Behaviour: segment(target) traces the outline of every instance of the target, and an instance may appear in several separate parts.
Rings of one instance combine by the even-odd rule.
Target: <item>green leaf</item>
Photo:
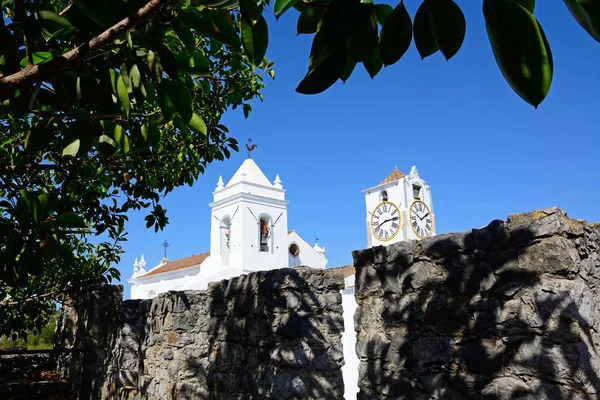
[[[56,218],[56,225],[58,226],[70,228],[82,228],[86,227],[85,221],[82,217],[78,215],[73,212],[68,211],[59,214]]]
[[[226,19],[224,15],[217,11],[211,11],[204,9],[201,13],[196,10],[188,10],[190,9],[181,11],[180,16],[188,26],[190,26],[201,34],[237,49],[241,46],[240,40],[232,24]]]
[[[50,141],[53,135],[54,117],[52,117],[47,119],[38,121],[31,129],[27,135],[25,139],[25,149],[30,152],[36,152],[41,150],[45,148]]]
[[[132,87],[136,89],[139,88],[142,84],[142,80],[140,72],[138,67],[135,63],[131,68],[129,72],[129,76]]]
[[[193,113],[192,117],[189,122],[189,125],[196,130],[205,135],[207,134],[207,127],[204,121],[198,114],[194,113]]]
[[[347,48],[343,45],[341,48],[325,57],[324,60],[317,65],[305,76],[296,89],[297,93],[308,94],[317,94],[323,92],[335,83],[341,76],[345,66],[348,55],[347,54]]]
[[[415,14],[413,28],[413,34],[416,47],[422,59],[423,59],[433,54],[439,50],[439,48],[436,42],[433,32],[430,19],[429,11],[427,3],[423,2]]]
[[[174,30],[181,41],[186,48],[188,52],[193,53],[195,50],[195,39],[190,28],[186,26],[183,22],[177,20],[173,25]]]
[[[262,17],[262,8],[258,5],[256,0],[240,0],[239,3],[241,16],[243,21],[252,26],[259,22]]]
[[[535,6],[535,0],[510,0],[520,5],[524,8],[528,10],[529,12],[533,14]]]
[[[299,0],[275,0],[274,8],[275,16],[277,19],[286,11],[290,8],[294,6]]]
[[[46,52],[42,51],[40,52],[36,52],[32,53],[32,57],[33,65],[43,64],[44,63],[49,61],[53,59],[54,57],[50,52]],[[27,64],[27,58],[23,58],[20,63],[20,66],[24,68]]]
[[[316,32],[318,27],[319,22],[321,21],[324,15],[325,11],[323,8],[317,7],[308,7],[302,11],[298,19],[297,24],[297,34],[311,34]]]
[[[113,133],[113,138],[116,144],[122,149],[124,154],[128,154],[130,149],[129,140],[127,135],[120,125],[116,124]]]
[[[390,5],[386,4],[378,4],[374,6],[374,11],[375,17],[377,21],[382,27],[384,26],[386,21],[389,16],[393,11],[393,9]]]
[[[120,102],[124,109],[127,116],[129,115],[130,111],[131,105],[129,97],[128,88],[126,84],[122,73],[118,75],[117,82],[116,81],[117,96]]]
[[[553,73],[553,64],[551,52],[541,26],[532,14],[517,3],[507,0],[484,0],[483,11],[489,40],[497,63],[504,77],[516,93],[527,102],[537,108],[547,95],[551,85]]]
[[[431,27],[436,43],[446,60],[450,60],[458,51],[462,45],[466,32],[466,21],[461,9],[453,0],[425,0],[428,5]]]
[[[192,96],[189,89],[184,86],[181,82],[172,80],[164,79],[160,85],[160,92],[163,92],[170,100],[178,114],[185,122],[189,123],[193,115]]]
[[[33,14],[39,20],[48,21],[53,23],[64,28],[72,27],[72,25],[67,18],[61,16],[51,11],[47,10],[41,10]]]
[[[178,54],[176,58],[178,66],[180,70],[185,73],[196,75],[206,75],[210,72],[209,66],[209,62],[207,58],[200,52],[194,52],[193,54],[185,53]]]
[[[600,2],[597,0],[563,0],[574,18],[588,33],[591,37],[600,42]]]
[[[384,25],[381,32],[381,39],[379,45],[379,50],[382,63],[386,66],[394,64],[405,54],[409,47],[412,40],[412,22],[402,0],[389,16]]]
[[[341,74],[340,79],[345,83],[349,78],[354,70],[357,63],[357,62],[352,59],[351,57],[347,57],[346,63]]]
[[[370,15],[356,31],[348,38],[348,48],[350,57],[358,62],[361,62],[372,54],[374,49],[378,44],[379,40],[377,23],[374,15]],[[364,12],[371,14],[373,7],[363,7]]]
[[[75,0],[72,4],[76,7],[81,11],[92,21],[99,27],[104,30],[115,24],[114,23],[114,15],[106,4],[105,2],[99,1],[79,0]]]
[[[80,147],[80,140],[81,139],[77,138],[73,140],[63,149],[62,155],[63,159],[65,157],[75,157]]]
[[[372,54],[368,58],[363,61],[363,65],[369,74],[372,79],[379,73],[383,66],[380,55],[378,46],[376,46]]]
[[[261,15],[259,20],[253,25],[251,25],[244,21],[241,22],[242,42],[246,53],[254,65],[257,66],[261,63],[266,53],[268,45],[268,28],[265,19]]]
[[[150,121],[148,132],[148,140],[151,146],[155,147],[159,146],[161,137],[161,132],[157,125],[155,123],[151,122]]]

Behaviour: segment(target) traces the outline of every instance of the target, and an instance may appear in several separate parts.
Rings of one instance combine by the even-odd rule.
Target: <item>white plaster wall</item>
[[[342,371],[345,389],[344,400],[356,400],[358,391],[358,375],[359,361],[356,352],[356,334],[354,326],[354,316],[357,306],[354,296],[354,286],[341,291],[342,297],[343,316],[344,322],[344,331],[342,334],[342,339],[344,358],[345,363],[342,367]]]
[[[131,299],[146,299],[154,297],[158,294],[172,290],[184,290],[184,287],[191,278],[199,274],[200,269],[198,266],[152,276],[146,278],[129,280],[131,287]],[[154,295],[150,295],[150,292],[154,292]]]
[[[288,235],[288,242],[286,248],[289,249],[290,244],[295,243],[299,246],[300,252],[298,257],[293,257],[287,250],[288,256],[288,265],[291,267],[296,267],[302,265],[321,269],[326,267],[327,263],[327,259],[320,254],[294,231]]]

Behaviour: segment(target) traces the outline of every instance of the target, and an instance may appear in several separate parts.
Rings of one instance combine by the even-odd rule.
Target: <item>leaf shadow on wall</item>
[[[502,221],[494,221],[488,227],[463,234],[449,234],[417,243],[399,244],[354,253],[357,272],[357,301],[359,305],[355,318],[358,334],[357,353],[360,359],[359,375],[360,399],[401,399],[424,398],[447,399],[596,399],[600,393],[599,358],[597,354],[600,338],[594,325],[594,308],[598,298],[598,288],[585,279],[582,264],[592,247],[597,251],[600,246],[600,239],[579,241],[561,236],[539,238],[526,228],[509,232]],[[600,265],[595,265],[596,280],[600,277]]]

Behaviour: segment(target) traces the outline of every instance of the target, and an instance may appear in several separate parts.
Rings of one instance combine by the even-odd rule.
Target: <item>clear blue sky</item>
[[[406,174],[416,164],[421,176],[431,186],[438,233],[467,230],[485,225],[494,219],[505,219],[509,214],[558,205],[575,218],[600,221],[600,130],[599,126],[600,92],[600,46],[572,18],[562,2],[537,1],[536,15],[542,24],[552,47],[555,64],[554,80],[548,97],[536,110],[520,99],[505,82],[496,65],[485,31],[480,1],[460,0],[467,22],[466,39],[460,52],[447,63],[440,53],[422,61],[413,45],[400,62],[382,70],[373,81],[359,64],[347,84],[339,82],[322,95],[310,96],[296,94],[295,88],[305,74],[312,36],[296,36],[297,11],[291,9],[277,22],[269,19],[270,43],[267,56],[275,62],[276,80],[267,80],[263,103],[255,100],[250,118],[245,120],[240,109],[229,113],[223,121],[242,145],[250,135],[259,146],[252,156],[270,180],[280,174],[289,202],[289,226],[311,243],[316,235],[326,248],[330,267],[352,263],[351,250],[366,248],[364,189],[377,184],[397,166]],[[126,252],[119,267],[129,297],[128,279],[131,275],[134,258],[144,254],[150,268],[162,257],[161,241],[170,241],[169,258],[175,259],[208,251],[212,194],[220,174],[226,182],[247,156],[243,150],[224,162],[214,163],[194,186],[177,189],[163,200],[171,222],[166,230],[157,234],[145,227],[142,212],[131,215]],[[420,1],[407,0],[407,7],[413,16]]]

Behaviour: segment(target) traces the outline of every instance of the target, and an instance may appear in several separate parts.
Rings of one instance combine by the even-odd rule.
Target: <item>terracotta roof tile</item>
[[[191,267],[200,265],[210,254],[210,252],[200,254],[172,261],[169,261],[165,264],[153,270],[142,276],[142,277],[146,277],[174,271]]]
[[[343,276],[343,278],[350,276],[355,274],[355,269],[353,265],[348,265],[344,266],[336,267],[326,269],[326,272],[330,274],[339,274]]]
[[[382,185],[393,181],[397,181],[407,176],[396,167],[395,168],[391,174],[386,177],[379,185]]]

